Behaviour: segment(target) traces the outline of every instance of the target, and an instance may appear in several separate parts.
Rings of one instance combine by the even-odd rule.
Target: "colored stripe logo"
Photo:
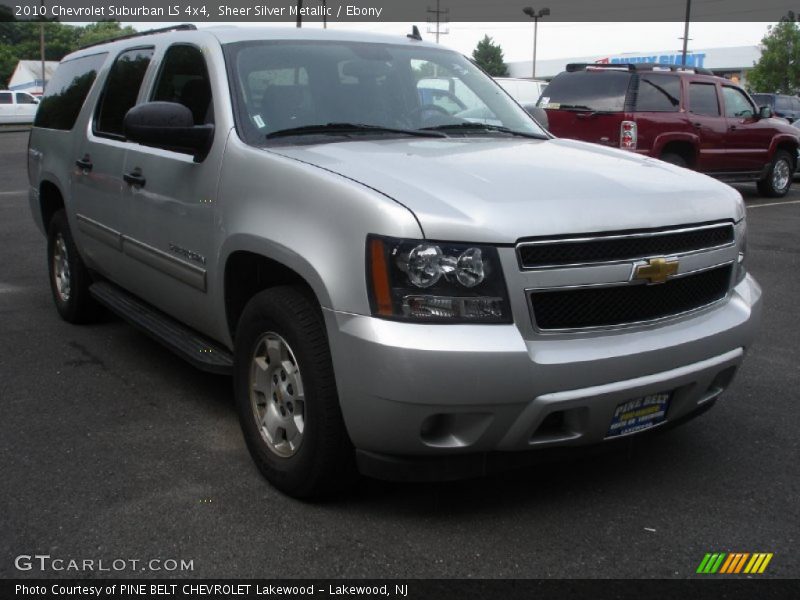
[[[703,559],[697,568],[696,573],[701,574],[759,574],[764,573],[773,556],[773,553],[706,553]]]

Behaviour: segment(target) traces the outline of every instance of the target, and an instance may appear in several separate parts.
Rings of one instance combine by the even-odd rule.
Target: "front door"
[[[737,87],[723,84],[722,91],[724,106],[724,111],[728,128],[726,139],[726,148],[727,162],[731,166],[731,170],[749,172],[761,171],[768,162],[769,149],[773,133],[772,127],[767,120],[759,120],[756,108],[745,93]]]
[[[129,181],[124,185],[122,195],[128,216],[125,253],[126,265],[133,279],[130,289],[138,295],[169,314],[181,314],[181,320],[201,330],[207,330],[208,300],[207,288],[211,274],[208,270],[214,262],[215,250],[214,222],[216,189],[223,145],[222,134],[218,131],[210,155],[201,162],[196,162],[191,155],[139,145],[131,144],[126,157],[124,171]],[[179,102],[191,110],[196,125],[214,123],[214,106],[206,61],[200,49],[192,44],[176,43],[166,49],[147,101]]]

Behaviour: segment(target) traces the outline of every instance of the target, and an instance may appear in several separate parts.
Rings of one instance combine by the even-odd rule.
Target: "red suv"
[[[746,92],[728,80],[715,76],[705,69],[639,63],[635,64],[571,64],[551,82],[537,105],[547,111],[550,131],[556,136],[577,139],[629,150],[702,172],[727,181],[757,181],[759,192],[764,196],[781,197],[788,193],[797,164],[798,130],[782,121],[772,117],[770,107],[758,108]]]

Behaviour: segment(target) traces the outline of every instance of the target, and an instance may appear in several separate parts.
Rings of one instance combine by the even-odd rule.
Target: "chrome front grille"
[[[736,261],[736,237],[734,224],[727,221],[658,229],[614,232],[605,234],[524,239],[517,244],[516,253],[521,272],[529,283],[526,287],[526,295],[534,327],[537,331],[554,333],[640,325],[686,314],[712,305],[726,298],[732,283]],[[672,268],[666,273],[657,273],[666,264]]]
[[[656,256],[668,256],[708,250],[734,244],[734,225],[728,222],[700,225],[683,228],[662,229],[633,232],[622,232],[589,236],[524,240],[517,245],[517,252],[520,264],[523,269],[545,268],[616,262],[641,259]]]

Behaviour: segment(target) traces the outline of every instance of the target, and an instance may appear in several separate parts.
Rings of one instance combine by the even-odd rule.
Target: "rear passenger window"
[[[153,53],[153,48],[140,48],[123,52],[116,60],[109,73],[100,106],[95,123],[95,132],[99,134],[114,137],[122,137],[123,131],[123,119],[128,110],[135,105],[139,90]]]
[[[26,93],[15,93],[17,104],[35,104],[36,102],[33,97]]]
[[[12,94],[7,92],[5,93],[0,93],[0,104],[12,104]]]
[[[201,51],[196,47],[183,44],[177,44],[170,47],[165,54],[152,99],[154,101],[163,101],[179,103],[190,109],[193,115],[195,125],[199,125],[213,122],[213,110],[211,90],[206,64]]]
[[[693,114],[712,116],[720,116],[720,109],[715,84],[701,83],[690,83],[689,88],[689,109]]]
[[[636,102],[636,110],[644,112],[678,112],[680,103],[680,78],[676,76],[653,74],[641,75]]]
[[[790,97],[786,96],[776,96],[775,109],[781,111],[792,111],[791,101]]]
[[[107,57],[107,53],[100,53],[62,62],[58,67],[53,77],[46,85],[46,92],[36,112],[34,126],[53,129],[68,130],[72,129],[100,69]]]

